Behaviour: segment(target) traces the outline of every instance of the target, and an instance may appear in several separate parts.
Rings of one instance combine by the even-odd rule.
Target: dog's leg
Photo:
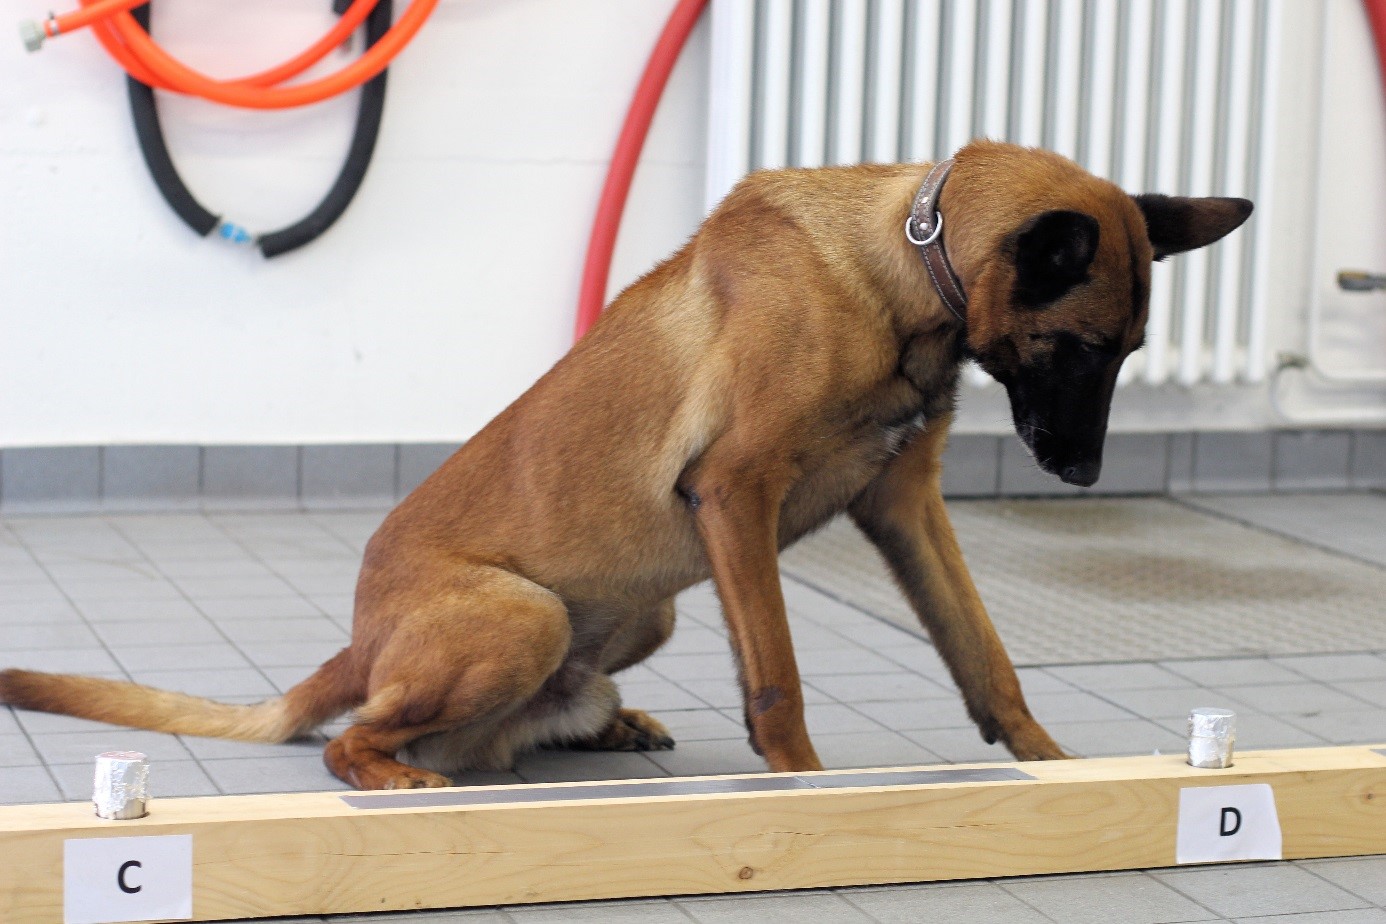
[[[566,607],[555,594],[512,573],[493,568],[478,568],[459,575],[455,586],[396,601],[396,606],[417,606],[403,614],[374,657],[366,702],[356,711],[357,722],[326,746],[325,760],[331,772],[358,789],[414,788],[451,785],[447,777],[398,762],[395,754],[415,739],[451,729],[496,722],[531,700],[567,656],[571,635]]]
[[[665,643],[672,634],[676,616],[673,598],[664,601],[652,610],[636,614],[612,636],[602,653],[599,662],[599,670],[606,675],[615,674],[646,659]],[[622,707],[617,710],[610,723],[595,736],[570,744],[573,749],[604,750],[661,750],[674,748],[674,741],[663,724],[642,710]]]
[[[1012,664],[974,586],[949,521],[940,491],[941,457],[950,420],[938,420],[902,451],[853,503],[849,511],[856,523],[880,550],[960,688],[969,713],[989,743],[1001,739],[1018,759],[1062,759],[1067,756],[1030,714]]]
[[[673,631],[676,617],[673,598],[664,601],[651,611],[641,612],[633,616],[613,634],[603,650],[599,659],[599,669],[608,675],[615,674],[648,658],[669,639]]]
[[[705,547],[740,670],[746,720],[752,746],[775,772],[822,770],[805,725],[802,692],[778,573],[778,520],[785,487],[757,471],[732,467],[720,470],[714,463],[705,463],[688,495]]]

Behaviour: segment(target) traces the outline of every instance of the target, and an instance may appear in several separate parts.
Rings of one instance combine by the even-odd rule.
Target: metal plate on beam
[[[776,776],[655,781],[634,783],[618,782],[571,786],[514,787],[480,790],[439,790],[345,795],[340,798],[348,805],[358,809],[430,808],[475,805],[489,805],[621,798],[817,790],[835,790],[887,786],[1034,780],[1033,776],[1012,767],[928,770],[875,771],[814,776]]]

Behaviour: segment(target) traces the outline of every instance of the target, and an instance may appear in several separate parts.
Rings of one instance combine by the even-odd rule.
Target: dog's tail
[[[72,716],[153,731],[271,743],[278,743],[300,736],[361,703],[359,684],[355,682],[349,647],[328,660],[312,675],[280,697],[251,705],[226,704],[195,696],[157,689],[125,681],[13,669],[0,671],[0,702],[27,709]]]

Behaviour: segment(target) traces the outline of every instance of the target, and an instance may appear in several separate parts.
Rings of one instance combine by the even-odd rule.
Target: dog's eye
[[[1119,350],[1115,345],[1108,343],[1095,343],[1084,341],[1080,345],[1080,349],[1085,353],[1091,356],[1097,357],[1108,358],[1115,356]]]

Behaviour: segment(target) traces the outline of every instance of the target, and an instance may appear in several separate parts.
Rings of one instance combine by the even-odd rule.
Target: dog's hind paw
[[[668,750],[674,748],[675,743],[667,728],[660,722],[641,710],[621,708],[608,727],[594,737],[575,742],[570,746],[576,750],[635,751]]]

